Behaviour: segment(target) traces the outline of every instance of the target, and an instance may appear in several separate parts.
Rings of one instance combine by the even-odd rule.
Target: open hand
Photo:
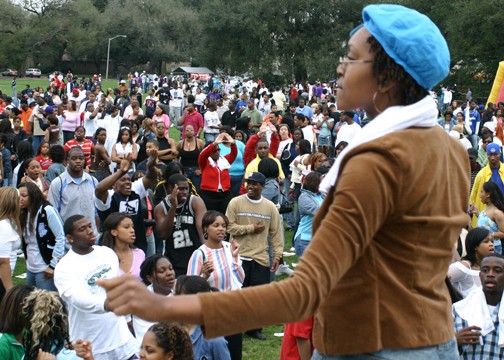
[[[178,205],[178,186],[179,185],[175,184],[171,193],[170,198],[170,206],[176,208]]]

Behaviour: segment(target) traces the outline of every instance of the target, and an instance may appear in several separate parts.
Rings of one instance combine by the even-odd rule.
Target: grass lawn
[[[243,360],[253,360],[257,359],[266,360],[270,360],[279,359],[282,340],[282,337],[276,337],[272,334],[283,332],[284,328],[283,324],[264,328],[263,332],[267,336],[267,340],[263,341],[256,340],[244,335],[243,340]],[[25,273],[26,269],[26,266],[24,258],[18,258],[13,280],[13,284],[24,284],[26,280],[17,278],[17,275]],[[289,251],[291,244],[292,232],[285,232],[285,250]],[[297,262],[297,256],[285,258],[283,260],[291,266],[293,262]],[[278,282],[287,277],[284,275],[276,277]]]

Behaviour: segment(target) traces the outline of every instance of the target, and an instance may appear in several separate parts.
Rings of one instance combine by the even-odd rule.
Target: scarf
[[[341,164],[343,160],[350,151],[361,145],[394,132],[412,127],[434,127],[437,123],[437,118],[438,110],[435,102],[429,95],[421,100],[413,104],[406,106],[396,106],[390,107],[380,114],[363,128],[362,131],[353,138],[345,149],[341,152],[333,165],[321,183],[319,189],[321,193],[327,194],[331,188],[336,184]]]
[[[208,158],[209,162],[210,165],[215,168],[216,167],[221,171],[225,170],[230,168],[231,166],[228,161],[225,157],[220,156],[217,161],[218,162],[214,161],[211,157]]]
[[[481,328],[481,334],[483,337],[495,330],[494,324],[487,304],[485,295],[481,287],[478,287],[471,291],[466,298],[454,304],[453,307],[461,318],[467,321],[469,326],[477,326]],[[504,347],[504,307],[501,300],[498,313],[499,325],[499,329],[498,347]],[[483,345],[481,337],[479,342]]]

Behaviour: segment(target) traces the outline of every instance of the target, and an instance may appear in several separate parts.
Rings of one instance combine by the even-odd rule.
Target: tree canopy
[[[128,36],[111,42],[111,59],[129,69],[137,65],[143,65],[155,71],[161,62],[189,62],[193,65],[219,69],[231,74],[247,73],[273,81],[333,79],[338,58],[345,51],[344,46],[350,30],[360,23],[362,8],[372,1],[334,0],[323,1],[307,0],[279,0],[274,3],[264,0],[249,1],[197,0],[0,0],[2,11],[0,15],[0,67],[12,67],[22,69],[33,64],[56,69],[64,52],[73,59],[92,62],[98,65],[106,60],[108,38],[121,34]],[[503,40],[495,29],[499,18],[501,1],[487,0],[481,2],[454,0],[450,2],[435,2],[428,0],[398,0],[393,2],[416,8],[427,15],[438,25],[448,41],[452,57],[453,71],[445,83],[456,83],[472,86],[476,83],[484,87],[491,82],[500,60],[504,59]]]

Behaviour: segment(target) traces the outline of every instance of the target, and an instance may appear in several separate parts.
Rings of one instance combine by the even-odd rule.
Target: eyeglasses
[[[490,144],[494,141],[483,141],[484,144]]]
[[[339,63],[343,68],[345,70],[348,64],[363,63],[372,63],[375,61],[373,60],[357,60],[349,59],[348,56],[344,55],[346,56],[340,56],[339,59]]]

